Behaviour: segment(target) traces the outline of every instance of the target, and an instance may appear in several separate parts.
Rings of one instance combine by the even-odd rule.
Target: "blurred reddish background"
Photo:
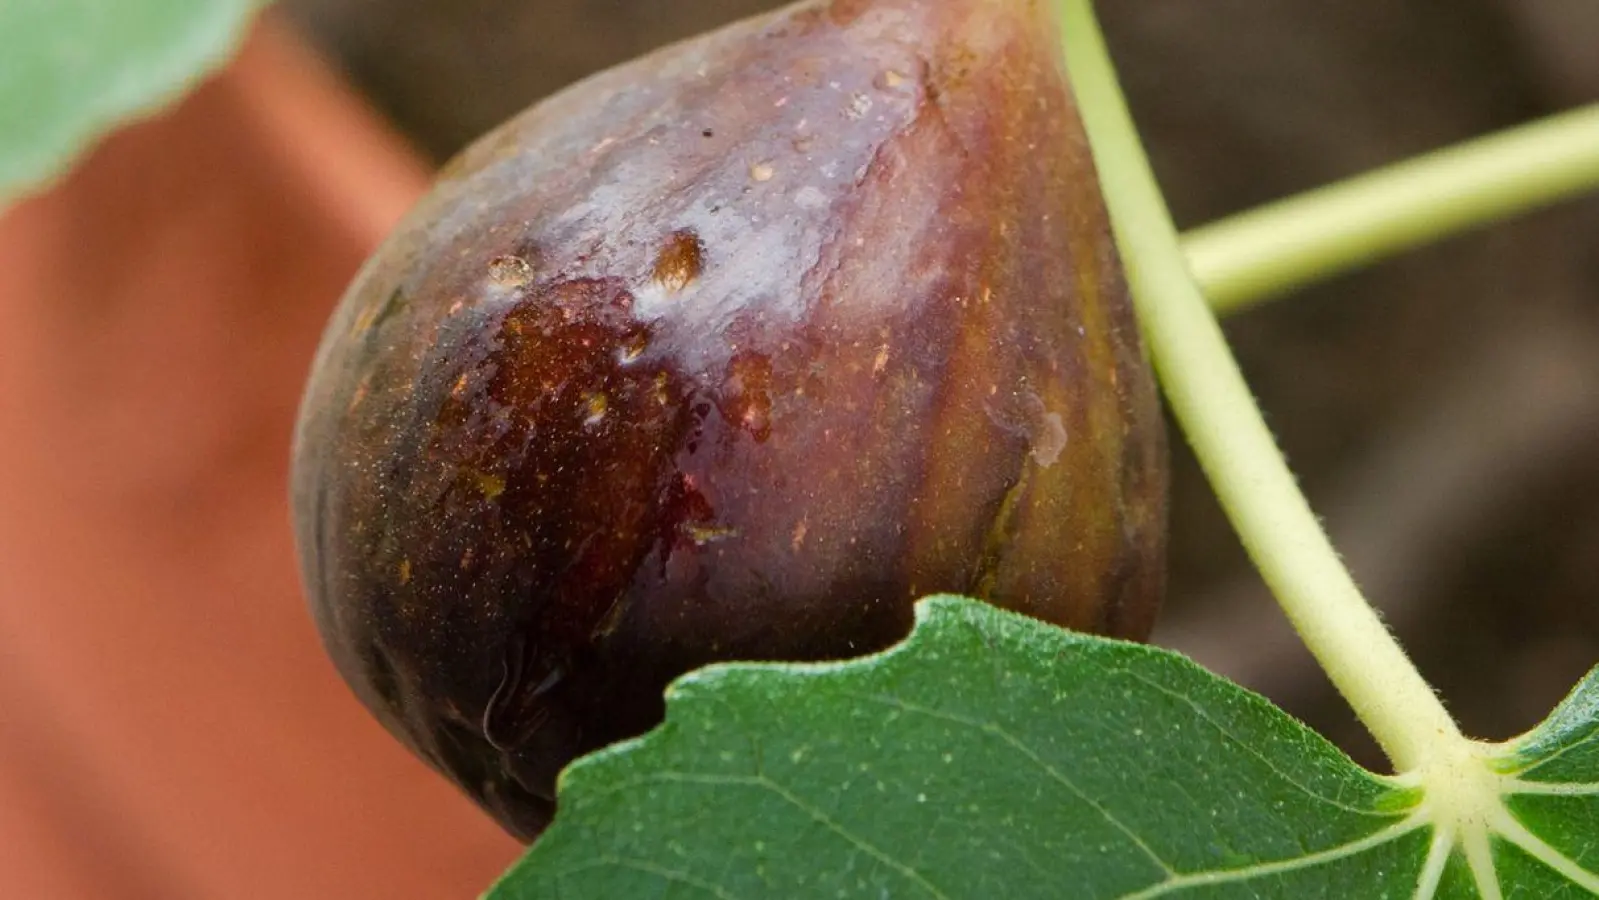
[[[63,182],[0,218],[0,713],[0,898],[120,900],[204,898],[433,898],[477,896],[520,849],[448,785],[418,764],[359,707],[324,658],[300,596],[290,538],[285,482],[290,431],[301,385],[324,319],[362,260],[425,185],[425,167],[280,26],[259,28],[235,64],[169,113],[113,136]]]

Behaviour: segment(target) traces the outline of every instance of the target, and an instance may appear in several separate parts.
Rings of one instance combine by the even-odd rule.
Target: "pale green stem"
[[[1465,230],[1599,188],[1599,108],[1597,104],[1412,159],[1195,229],[1182,237],[1190,268],[1213,309],[1226,313],[1273,296]]]
[[[1176,231],[1136,133],[1088,0],[1061,0],[1066,59],[1093,149],[1143,329],[1168,401],[1251,557],[1310,650],[1400,771],[1410,771],[1435,761],[1438,751],[1455,752],[1465,742],[1450,715],[1355,586],[1291,475],[1232,357],[1215,318],[1188,269]]]

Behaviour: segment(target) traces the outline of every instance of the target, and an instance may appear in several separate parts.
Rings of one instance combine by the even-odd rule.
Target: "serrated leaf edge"
[[[1505,840],[1572,883],[1599,895],[1599,874],[1586,870],[1526,828],[1507,807],[1505,798],[1516,794],[1599,795],[1599,785],[1530,782],[1505,771],[1512,761],[1526,762],[1528,738],[1583,726],[1585,712],[1599,705],[1584,694],[1585,688],[1599,690],[1598,669],[1538,728],[1524,738],[1502,744],[1471,743],[1467,754],[1420,772],[1399,776],[1367,775],[1415,798],[1412,814],[1357,841],[1304,856],[1230,869],[1182,873],[1118,898],[1122,900],[1152,900],[1186,889],[1232,883],[1306,869],[1371,850],[1430,827],[1434,835],[1417,881],[1415,900],[1433,900],[1448,863],[1458,853],[1464,855],[1483,900],[1502,900],[1503,894],[1493,857],[1492,840]],[[691,672],[668,687],[668,701],[712,701],[728,682],[752,674],[812,678],[845,675],[856,669],[874,666],[956,629],[978,625],[977,615],[992,609],[966,598],[942,595],[922,599],[916,606],[916,626],[907,639],[876,654],[844,661],[812,663],[722,663]],[[675,723],[670,713],[662,726],[647,734],[612,746],[575,762],[560,777],[562,795],[613,757],[631,753],[669,734]],[[1110,646],[1204,669],[1179,655],[1146,645],[1055,629],[1052,636],[1080,649]],[[584,866],[613,864],[649,873],[711,893],[720,900],[733,900],[726,890],[649,862],[608,856]],[[946,895],[880,850],[874,854],[937,898]],[[1051,627],[1011,613],[1000,613],[1005,627]],[[1270,706],[1264,697],[1232,683],[1241,696]],[[611,782],[599,794],[628,790],[629,783]],[[499,882],[482,896],[495,897]]]

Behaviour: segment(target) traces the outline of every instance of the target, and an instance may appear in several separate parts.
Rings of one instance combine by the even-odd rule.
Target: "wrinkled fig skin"
[[[1058,63],[1050,14],[1027,0],[841,0],[794,7],[669,49],[590,79],[538,105],[468,150],[361,274],[329,327],[306,401],[296,448],[295,507],[304,572],[320,631],[343,676],[391,730],[525,840],[548,824],[558,770],[579,754],[646,730],[661,719],[666,683],[715,659],[838,659],[884,648],[908,633],[917,596],[963,591],[1060,625],[1137,638],[1147,633],[1163,587],[1166,467],[1162,426],[1084,137]]]

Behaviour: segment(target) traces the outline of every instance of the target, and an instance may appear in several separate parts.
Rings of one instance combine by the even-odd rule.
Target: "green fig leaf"
[[[590,755],[564,773],[556,823],[488,895],[491,899],[657,897],[764,898],[1587,897],[1599,878],[1599,675],[1589,678],[1541,730],[1474,760],[1500,790],[1490,805],[1512,813],[1499,823],[1489,814],[1487,880],[1456,835],[1464,805],[1445,790],[1365,771],[1320,737],[1264,700],[1168,651],[1063,631],[974,601],[940,596],[919,605],[916,631],[904,644],[874,658],[826,665],[721,665],[689,675],[672,686],[666,723],[645,737]]]
[[[97,138],[133,117],[158,109],[181,94],[190,83],[228,58],[260,0],[12,0],[0,4],[0,205],[52,179]]]

